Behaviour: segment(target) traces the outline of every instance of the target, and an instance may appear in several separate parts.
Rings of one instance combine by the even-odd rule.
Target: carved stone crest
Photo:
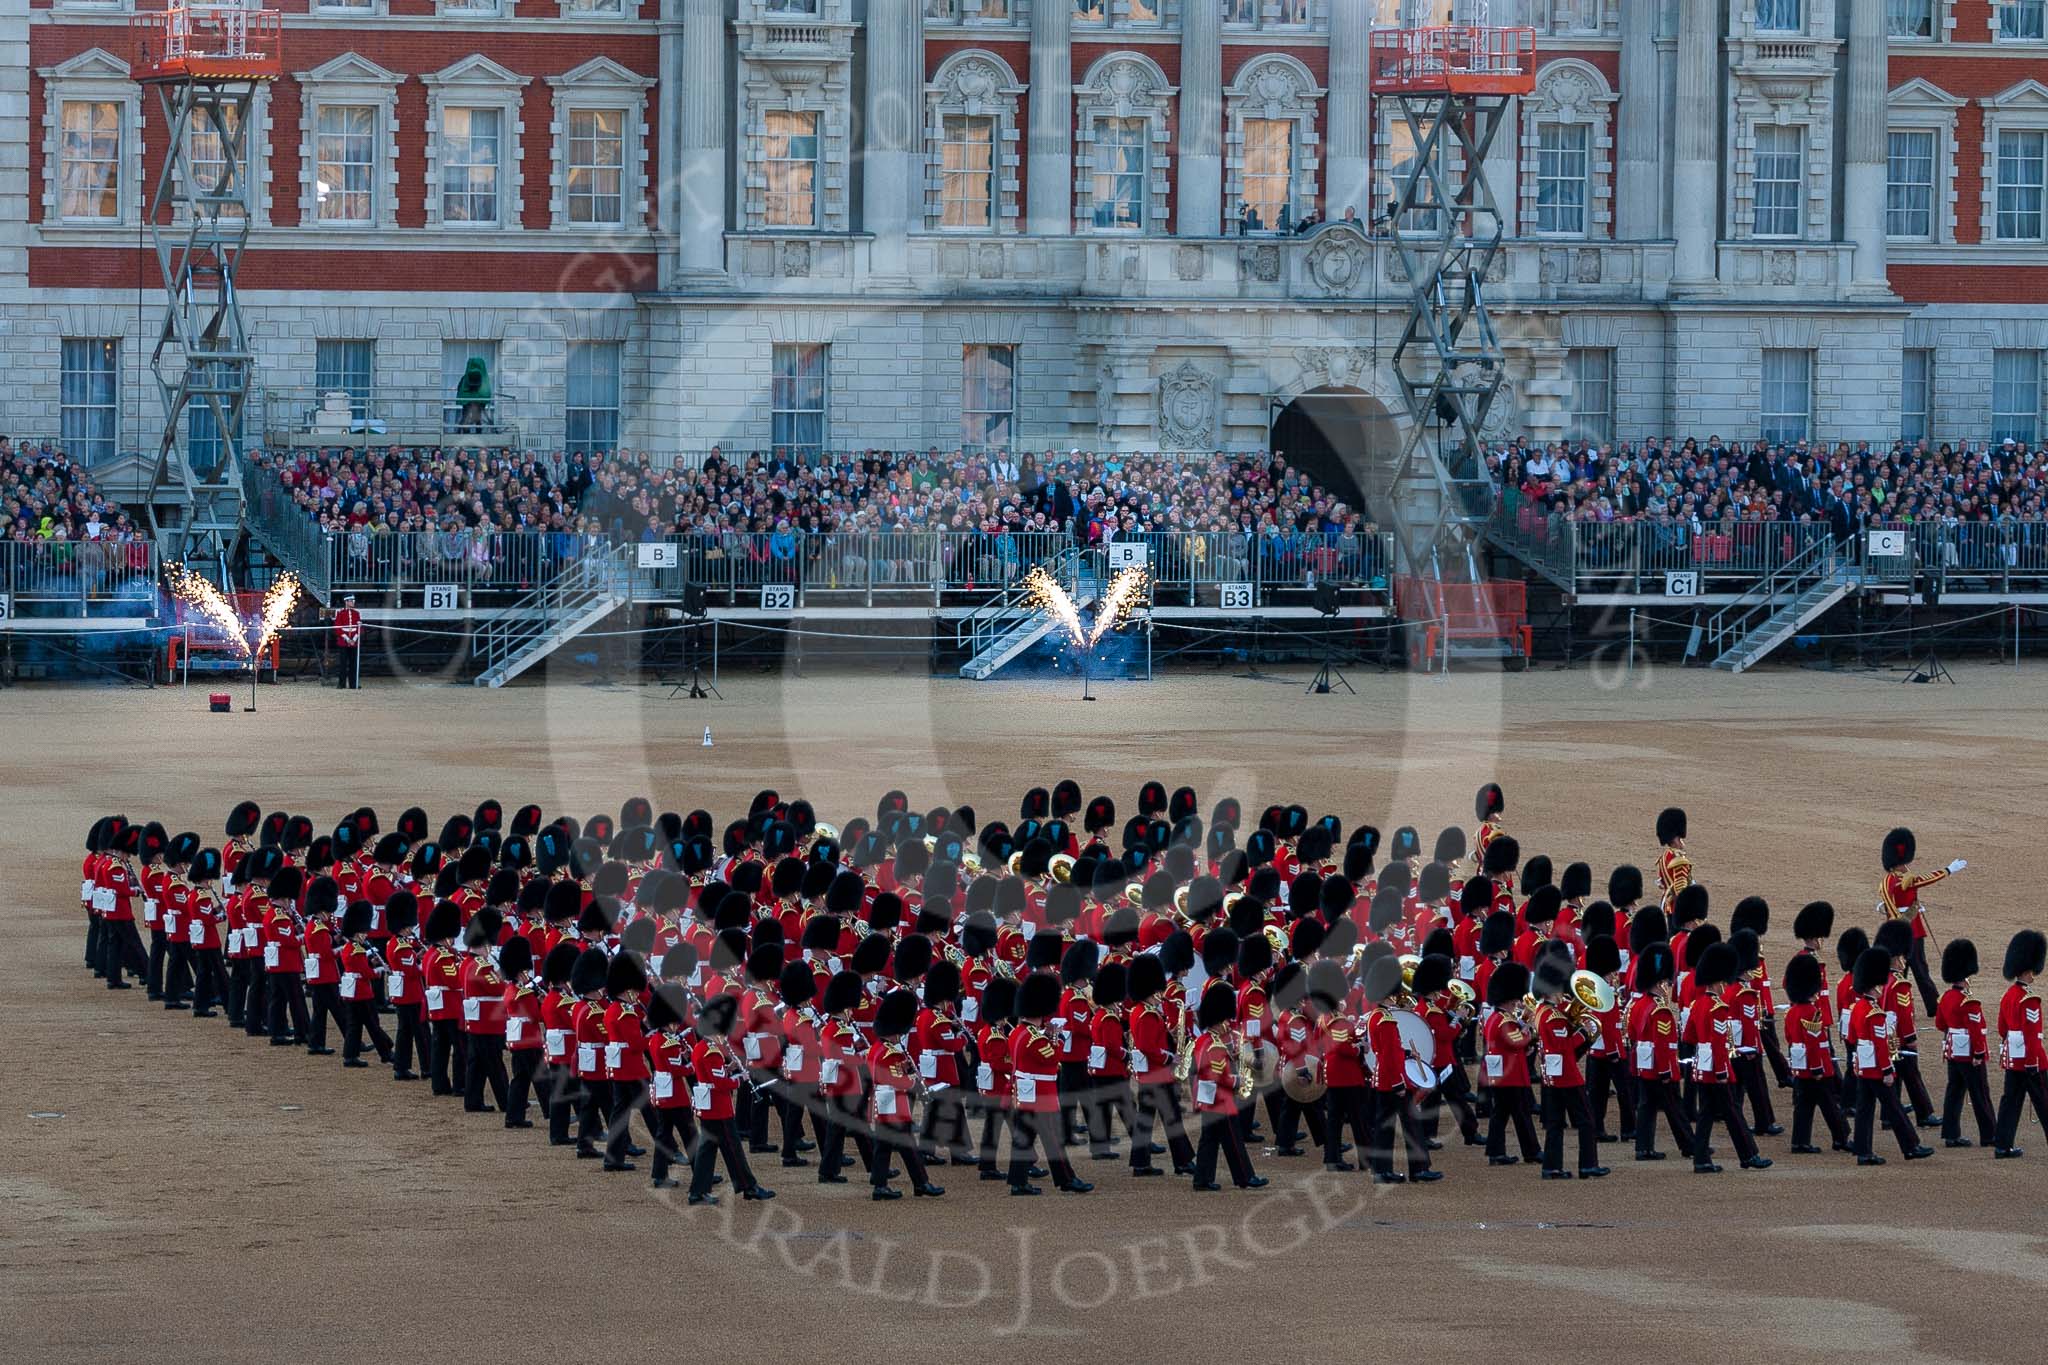
[[[808,277],[811,272],[812,258],[810,242],[790,241],[781,244],[779,260],[779,272],[782,276],[795,278]]]
[[[1208,448],[1213,442],[1216,395],[1214,378],[1190,359],[1159,377],[1158,385],[1158,429],[1162,443],[1166,448],[1180,450]]]
[[[1004,271],[1003,251],[1000,245],[993,243],[983,243],[977,247],[975,265],[977,275],[985,279],[998,279],[1003,277]]]
[[[1367,272],[1371,249],[1363,236],[1354,229],[1339,224],[1319,231],[1308,255],[1307,264],[1311,280],[1328,295],[1349,294],[1363,281]]]
[[[1255,246],[1240,248],[1240,271],[1254,280],[1268,283],[1277,282],[1280,276],[1280,259],[1279,248],[1273,244],[1263,244]]]
[[[1374,388],[1373,375],[1376,361],[1373,349],[1369,347],[1332,346],[1328,347],[1305,347],[1295,351],[1295,358],[1303,373],[1303,391],[1322,388],[1357,388],[1370,391]]]
[[[1174,254],[1174,268],[1177,279],[1184,281],[1199,281],[1205,276],[1205,255],[1201,247],[1190,244],[1176,246]]]

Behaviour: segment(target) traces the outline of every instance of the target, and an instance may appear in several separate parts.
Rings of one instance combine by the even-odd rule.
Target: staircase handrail
[[[1705,631],[1707,645],[1716,657],[1725,652],[1735,640],[1746,637],[1756,626],[1774,614],[1785,601],[1793,598],[1838,570],[1839,548],[1832,537],[1824,536],[1749,587],[1710,618]]]

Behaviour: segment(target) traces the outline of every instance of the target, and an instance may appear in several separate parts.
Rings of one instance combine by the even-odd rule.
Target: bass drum
[[[1306,1056],[1296,1065],[1283,1067],[1280,1084],[1288,1097],[1300,1104],[1308,1105],[1320,1102],[1326,1093],[1327,1085],[1320,1057]]]
[[[1411,1011],[1395,1011],[1393,1015],[1400,1033],[1405,1053],[1405,1072],[1408,1084],[1417,1091],[1432,1090],[1436,1086],[1435,1056],[1436,1048],[1434,1032],[1421,1016]]]

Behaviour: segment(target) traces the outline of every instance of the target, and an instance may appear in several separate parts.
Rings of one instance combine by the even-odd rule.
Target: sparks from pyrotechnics
[[[1109,633],[1123,626],[1131,613],[1144,599],[1149,580],[1145,570],[1137,567],[1126,567],[1113,576],[1098,605],[1093,630],[1089,642],[1091,647]]]
[[[214,584],[180,564],[174,562],[164,569],[166,585],[172,596],[197,612],[222,640],[245,658],[253,653],[242,621],[234,607]],[[296,580],[291,593],[296,597]],[[266,596],[266,618],[269,603]]]
[[[301,585],[296,573],[286,571],[273,580],[263,598],[258,626],[259,633],[254,652],[260,655],[288,623],[300,596]]]
[[[1083,627],[1077,607],[1063,586],[1041,566],[1035,566],[1025,575],[1026,602],[1032,609],[1049,613],[1076,646],[1088,650],[1127,620],[1131,611],[1142,602],[1148,578],[1143,568],[1124,568],[1114,576],[1103,594],[1096,612],[1092,631]]]

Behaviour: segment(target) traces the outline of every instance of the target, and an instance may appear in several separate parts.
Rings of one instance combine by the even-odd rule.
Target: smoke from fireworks
[[[1144,569],[1132,567],[1121,570],[1111,579],[1096,608],[1092,629],[1084,628],[1076,605],[1063,586],[1041,566],[1035,566],[1025,575],[1026,602],[1032,609],[1048,613],[1076,647],[1089,650],[1128,620],[1130,613],[1144,601],[1149,579]]]
[[[180,564],[174,563],[166,566],[164,573],[167,589],[173,597],[194,611],[221,641],[243,658],[251,657],[252,652],[243,623],[234,607],[214,584]],[[295,600],[297,587],[294,580],[292,592]]]

